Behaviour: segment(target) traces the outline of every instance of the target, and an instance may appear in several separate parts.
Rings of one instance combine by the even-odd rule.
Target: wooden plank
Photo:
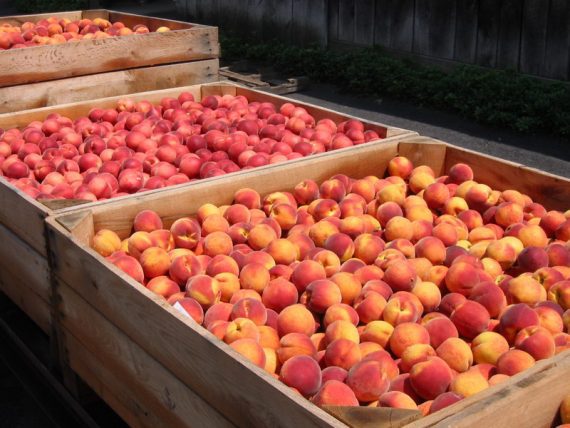
[[[549,0],[526,0],[524,4],[521,43],[520,71],[527,74],[540,75],[544,59],[546,44],[546,28],[548,16],[548,10]]]
[[[42,19],[46,19],[55,15],[52,11],[52,13],[34,14],[21,15],[13,16],[6,16],[0,17],[0,25],[7,23],[11,25],[15,25],[19,26],[26,22],[31,22],[35,23]],[[61,19],[65,18],[69,19],[73,21],[82,19],[82,11],[70,11],[68,12],[58,12],[57,15]]]
[[[495,0],[480,0],[478,16],[477,49],[476,54],[476,64],[489,67],[495,67],[497,59],[497,46],[500,21],[500,3]]]
[[[24,193],[14,187],[2,178],[0,178],[0,223],[11,230],[11,231],[41,255],[47,257],[47,251],[44,230],[44,220],[51,211]]]
[[[57,293],[60,300],[61,322],[64,329],[64,346],[80,346],[104,362],[105,369],[115,375],[105,381],[106,388],[118,396],[122,396],[127,392],[138,401],[139,417],[144,416],[147,426],[206,426],[227,427],[234,426],[162,366],[141,349],[68,286],[60,283],[57,288]],[[72,368],[74,355],[68,355]]]
[[[432,168],[436,175],[439,176],[445,174],[445,161],[447,149],[447,145],[445,143],[426,137],[416,137],[401,142],[398,146],[398,156],[404,156],[411,160],[414,165],[426,165]]]
[[[263,0],[261,7],[261,34],[266,40],[278,39],[287,41],[291,39],[292,33],[292,22],[293,0]]]
[[[429,22],[429,55],[445,59],[453,59],[455,41],[456,15],[456,0],[440,0],[435,2],[431,2],[431,10]]]
[[[39,46],[23,49],[13,49],[0,52],[0,61],[3,66],[0,72],[0,86],[6,86],[109,71],[151,65],[215,58],[219,56],[217,29],[212,27],[186,25],[187,29],[178,29],[164,33],[152,33],[95,40],[83,40],[79,42],[56,45]],[[118,14],[125,20],[132,19],[134,23],[145,17],[127,14]],[[168,22],[175,26],[176,21],[159,20],[158,23]],[[146,18],[149,25],[151,18]],[[167,50],[162,47],[169,46]]]
[[[541,72],[541,76],[563,80],[567,80],[569,76],[569,69],[568,65],[569,59],[570,37],[570,6],[568,2],[564,0],[551,0],[547,26],[546,47],[543,66]]]
[[[431,2],[428,0],[416,0],[415,3],[413,41],[413,52],[422,55],[429,55],[430,50],[429,41],[429,23],[431,11]]]
[[[321,46],[326,46],[328,38],[327,25],[327,9],[326,0],[293,0],[292,5],[293,9],[292,16],[292,40],[296,43],[303,45],[317,44]]]
[[[375,0],[374,29],[374,44],[389,48],[391,44],[391,35],[394,12],[396,0]]]
[[[338,421],[290,390],[263,370],[255,366],[232,349],[166,303],[140,284],[136,283],[119,269],[106,269],[101,267],[102,258],[90,250],[81,249],[81,244],[68,238],[66,230],[54,222],[48,220],[50,227],[50,241],[59,260],[54,266],[55,274],[67,283],[112,323],[189,387],[201,396],[228,419],[240,426],[345,426]],[[78,281],[78,274],[84,278]]]
[[[474,63],[476,58],[478,18],[478,12],[479,0],[456,0],[456,29],[454,53],[454,60],[467,63]]]
[[[197,14],[198,22],[206,24],[214,25],[218,24],[219,15],[218,0],[201,0],[197,2]]]
[[[540,361],[534,366],[502,383],[487,389],[411,424],[406,428],[449,427],[465,428],[483,426],[496,427],[511,426],[514,421],[519,428],[551,427],[556,419],[560,403],[568,393],[568,379],[570,375],[570,351],[565,351],[552,358]],[[513,406],[513,403],[524,403],[524,406]]]
[[[340,0],[328,0],[328,39],[331,41],[337,41],[339,36],[339,14]]]
[[[520,54],[520,43],[523,3],[519,0],[503,0],[501,5],[500,14],[500,23],[497,53],[497,67],[518,70]]]
[[[127,26],[132,27],[139,24],[146,25],[150,31],[154,31],[160,27],[168,27],[172,30],[185,30],[198,27],[203,27],[203,25],[190,23],[181,21],[148,16],[124,12],[120,12],[111,10],[103,10],[95,14],[99,16],[103,13],[108,14],[107,19],[112,22],[121,21]],[[86,17],[87,13],[92,11],[86,11],[82,14]]]
[[[477,153],[467,150],[449,146],[446,155],[446,170],[455,163],[466,162],[472,167],[476,180],[489,185],[499,190],[515,189],[530,196],[534,201],[542,204],[549,210],[568,210],[570,198],[570,180],[515,163],[499,159],[495,157]]]
[[[119,95],[205,83],[219,80],[218,73],[218,59],[206,60],[148,67],[62,79],[46,82],[0,88],[0,113],[14,112],[54,105]]]
[[[355,38],[355,0],[341,0],[339,3],[338,36],[338,40],[345,42],[354,42]]]
[[[247,36],[250,32],[250,22],[248,18],[248,12],[249,0],[219,0],[218,6],[219,10],[219,27],[223,32],[235,34],[241,36]]]
[[[355,32],[354,41],[358,44],[368,46],[374,45],[375,15],[375,0],[355,0]]]
[[[414,12],[415,4],[414,0],[402,0],[400,1],[396,1],[394,9],[393,22],[391,33],[391,48],[407,52],[411,52],[413,48],[414,32]]]

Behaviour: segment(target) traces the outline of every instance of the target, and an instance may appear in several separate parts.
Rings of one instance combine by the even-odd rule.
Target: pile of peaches
[[[124,239],[106,228],[96,232],[92,245],[98,253],[260,367],[317,405],[368,406],[419,409],[425,416],[499,383],[533,366],[538,361],[570,349],[570,212],[552,211],[516,190],[498,191],[474,180],[472,169],[466,164],[454,164],[446,175],[438,177],[429,166],[415,166],[402,156],[390,160],[385,178],[369,176],[356,180],[340,173],[319,184],[307,178],[290,191],[276,192],[262,196],[248,187],[235,192],[232,205],[203,204],[193,216],[178,218],[167,229],[155,211],[143,210],[134,218],[133,233]]]
[[[44,45],[52,45],[83,40],[98,39],[135,34],[143,34],[151,32],[146,25],[140,24],[130,28],[120,21],[112,23],[104,18],[84,19],[73,21],[66,18],[49,17],[35,22],[24,22],[21,26],[4,23],[0,25],[0,50],[14,49]],[[168,27],[156,28],[156,32],[164,32],[171,31]]]
[[[329,119],[316,120],[305,108],[288,103],[278,106],[269,102],[250,102],[245,96],[211,95],[196,103],[192,94],[184,91],[177,98],[165,97],[156,106],[148,101],[118,100],[116,108],[105,109],[93,108],[87,116],[73,120],[53,112],[42,121],[35,121],[22,129],[0,130],[0,175],[31,197],[38,199],[77,199],[95,201],[221,175],[245,169],[281,162],[327,151],[354,146],[381,138],[374,130],[365,130],[364,124],[357,119],[336,123]]]

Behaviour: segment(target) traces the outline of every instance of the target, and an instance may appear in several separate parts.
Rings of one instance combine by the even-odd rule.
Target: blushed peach
[[[232,304],[224,302],[218,302],[207,309],[204,316],[204,326],[209,329],[210,325],[217,321],[227,321],[229,325],[229,323],[233,306]]]
[[[487,329],[490,319],[489,313],[484,306],[474,301],[468,300],[456,308],[450,316],[451,321],[455,324],[460,335],[468,339],[472,339]]]
[[[457,329],[453,323],[447,317],[443,316],[443,317],[433,318],[424,322],[422,319],[422,325],[425,327],[429,334],[430,340],[430,345],[435,349],[440,346],[443,342],[449,338],[455,338],[459,336]]]
[[[518,333],[515,339],[515,347],[528,353],[537,361],[543,359],[549,358],[553,356],[555,352],[555,343],[551,333],[543,327],[537,326],[531,326],[523,329]]]
[[[434,399],[441,394],[446,392],[453,378],[451,370],[445,362],[440,357],[430,357],[425,361],[415,364],[410,371],[410,381],[412,386],[418,395],[424,399]]]
[[[359,317],[357,311],[351,306],[347,304],[342,303],[338,303],[331,306],[327,309],[324,315],[323,320],[323,325],[325,328],[333,322],[339,320],[343,320],[348,321],[357,326],[359,323]]]
[[[247,263],[241,270],[240,275],[239,273],[240,284],[243,289],[249,289],[254,290],[260,294],[263,292],[270,282],[270,276],[269,272],[266,267],[258,263]]]
[[[257,366],[261,368],[265,368],[266,361],[266,357],[262,347],[254,340],[249,338],[244,338],[233,341],[230,344],[231,347],[240,354]]]
[[[280,372],[280,380],[287,385],[296,389],[304,396],[311,396],[318,392],[318,391],[321,386],[321,370],[316,361],[311,357],[303,355],[299,355],[291,358],[284,363]]]
[[[456,393],[448,391],[441,394],[436,398],[433,401],[431,405],[429,410],[429,414],[432,414],[461,400],[465,397]]]
[[[316,359],[317,354],[317,350],[310,337],[302,333],[289,333],[280,338],[280,345],[277,349],[277,355],[280,363],[284,363],[289,359],[295,356],[302,355],[306,355]]]
[[[419,362],[426,361],[428,356],[437,356],[436,352],[430,345],[426,344],[416,344],[410,346],[406,348],[402,354],[399,365],[401,373],[406,373],[410,371],[413,366],[414,365]]]
[[[190,278],[201,273],[203,273],[201,263],[195,255],[190,254],[177,257],[172,260],[169,270],[169,276],[176,282],[181,286],[186,284],[189,278]]]
[[[329,344],[336,340],[341,338],[351,340],[357,344],[360,342],[360,338],[359,333],[356,327],[350,321],[342,320],[338,320],[333,322],[326,327],[325,334],[326,343]]]
[[[298,292],[294,284],[283,278],[277,278],[277,279],[270,281],[266,287],[265,286],[262,292],[262,300],[266,307],[274,310],[279,313],[285,308],[298,302]]]
[[[348,339],[340,338],[341,339],[336,339],[329,343],[326,349],[324,358],[327,366],[336,366],[348,370],[362,359],[361,352],[358,344],[353,341]]]
[[[225,343],[230,344],[236,340],[245,339],[250,339],[259,342],[259,331],[258,327],[252,320],[244,318],[237,318],[229,322],[227,326],[223,340]]]
[[[535,364],[535,360],[531,355],[524,351],[516,349],[511,349],[500,356],[497,362],[497,369],[499,374],[505,374],[509,376],[512,376],[525,370],[531,367]]]
[[[376,400],[389,389],[389,379],[381,363],[374,360],[363,360],[352,367],[349,372],[346,382],[349,387],[353,390],[357,399],[362,402],[368,402]]]
[[[206,275],[196,275],[189,279],[186,285],[186,290],[187,296],[193,298],[201,304],[204,309],[206,309],[220,301],[221,295],[221,291],[217,280]]]
[[[521,303],[508,306],[503,312],[500,317],[500,322],[499,326],[500,332],[507,340],[510,344],[514,344],[517,333],[526,327],[537,326],[541,323],[538,314],[525,304]]]
[[[163,225],[162,221],[159,215],[155,211],[149,210],[143,210],[138,213],[135,217],[133,221],[133,229],[136,231],[140,231],[151,232],[154,230],[162,229]]]
[[[470,370],[456,375],[450,385],[449,390],[464,397],[468,397],[488,388],[489,384],[487,380],[478,370]]]
[[[146,286],[150,290],[159,295],[161,295],[167,299],[174,294],[180,292],[180,288],[177,283],[173,281],[166,276],[156,276],[149,281]]]
[[[350,387],[341,381],[333,379],[325,380],[325,369],[322,373],[323,378],[322,381],[323,382],[322,386],[312,399],[312,402],[318,406],[358,406],[359,403],[354,393]]]
[[[436,350],[437,356],[443,359],[448,365],[452,369],[460,373],[466,372],[471,367],[474,358],[471,349],[467,343],[461,339],[457,338],[447,338]]]
[[[390,348],[393,354],[399,357],[401,357],[406,348],[415,344],[429,344],[429,334],[424,326],[410,322],[406,322],[396,326],[389,339]]]
[[[381,395],[378,400],[378,407],[386,407],[404,409],[409,409],[414,410],[418,408],[418,407],[414,400],[408,395],[402,392],[398,391],[390,391]]]
[[[380,319],[381,318],[387,303],[383,296],[374,291],[367,291],[360,294],[360,296],[356,299],[354,307],[361,321],[366,324]]]
[[[277,320],[278,332],[281,337],[289,333],[297,332],[305,334],[308,336],[312,335],[315,331],[315,321],[310,311],[302,304],[296,304],[285,308],[280,312]]]
[[[121,240],[117,234],[113,231],[108,229],[102,229],[97,232],[93,238],[92,247],[97,252],[104,257],[108,257],[116,251],[120,250],[121,246]]]

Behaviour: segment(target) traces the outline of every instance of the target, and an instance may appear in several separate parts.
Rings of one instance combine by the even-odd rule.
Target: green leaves
[[[520,132],[543,132],[566,137],[570,136],[570,85],[560,82],[553,83],[525,76],[512,71],[490,70],[472,66],[459,66],[447,72],[435,67],[422,65],[409,60],[396,59],[387,55],[378,47],[358,49],[347,51],[334,51],[316,47],[301,48],[276,41],[259,44],[221,35],[222,53],[224,59],[248,59],[268,62],[288,75],[306,75],[316,82],[331,83],[351,92],[376,98],[386,96],[433,108],[450,111],[485,124],[510,128]]]

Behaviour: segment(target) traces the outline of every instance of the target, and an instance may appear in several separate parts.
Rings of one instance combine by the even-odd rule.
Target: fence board
[[[218,9],[219,13],[217,21],[221,31],[228,32],[242,36],[250,35],[250,28],[248,16],[249,0],[218,0]]]
[[[393,11],[393,24],[391,30],[391,43],[390,47],[394,49],[411,52],[413,47],[414,31],[414,0],[396,0],[392,9]]]
[[[218,23],[219,12],[218,7],[218,0],[198,0],[196,14],[198,23],[203,24],[217,25]]]
[[[449,59],[453,58],[455,39],[456,0],[439,0],[430,2],[431,13],[429,18],[429,54],[440,58]]]
[[[549,0],[525,0],[524,4],[521,46],[520,71],[525,73],[534,74],[540,74],[544,57],[546,41],[546,26],[548,15]]]
[[[292,34],[294,42],[304,45],[315,43],[322,45],[327,45],[327,23],[326,0],[293,0],[292,9]]]
[[[545,55],[543,67],[541,74],[544,76],[556,79],[568,79],[568,62],[569,58],[570,38],[569,30],[570,26],[570,7],[567,0],[551,0],[550,11],[548,18]]]
[[[430,5],[432,1],[428,0],[415,0],[415,6],[414,19],[413,23],[414,27],[413,36],[413,52],[423,55],[429,55],[429,25],[431,9]]]
[[[478,10],[479,0],[457,0],[456,5],[456,26],[454,53],[454,59],[461,62],[470,63],[474,63],[476,56],[478,17]]]
[[[262,34],[264,39],[269,40],[276,38],[280,38],[284,40],[291,40],[292,36],[292,0],[263,0],[262,5],[258,6],[262,9]]]
[[[375,12],[375,0],[355,0],[355,42],[359,44],[370,46],[374,43],[374,36],[375,24],[374,20]]]
[[[347,42],[354,42],[355,24],[355,0],[341,0],[339,3],[339,19],[338,36],[340,41]]]
[[[328,35],[329,41],[335,41],[339,40],[339,6],[340,0],[328,0]]]
[[[478,29],[477,40],[476,63],[483,66],[495,67],[497,56],[497,44],[499,31],[500,7],[500,1],[494,0],[480,0],[478,16]]]
[[[398,0],[375,0],[374,31],[374,44],[386,47],[391,46],[391,32],[395,6],[394,4]]]
[[[519,65],[520,53],[520,42],[522,18],[523,4],[520,0],[503,0],[500,12],[500,26],[498,38],[497,57],[497,66],[501,68],[512,69],[517,70]]]

